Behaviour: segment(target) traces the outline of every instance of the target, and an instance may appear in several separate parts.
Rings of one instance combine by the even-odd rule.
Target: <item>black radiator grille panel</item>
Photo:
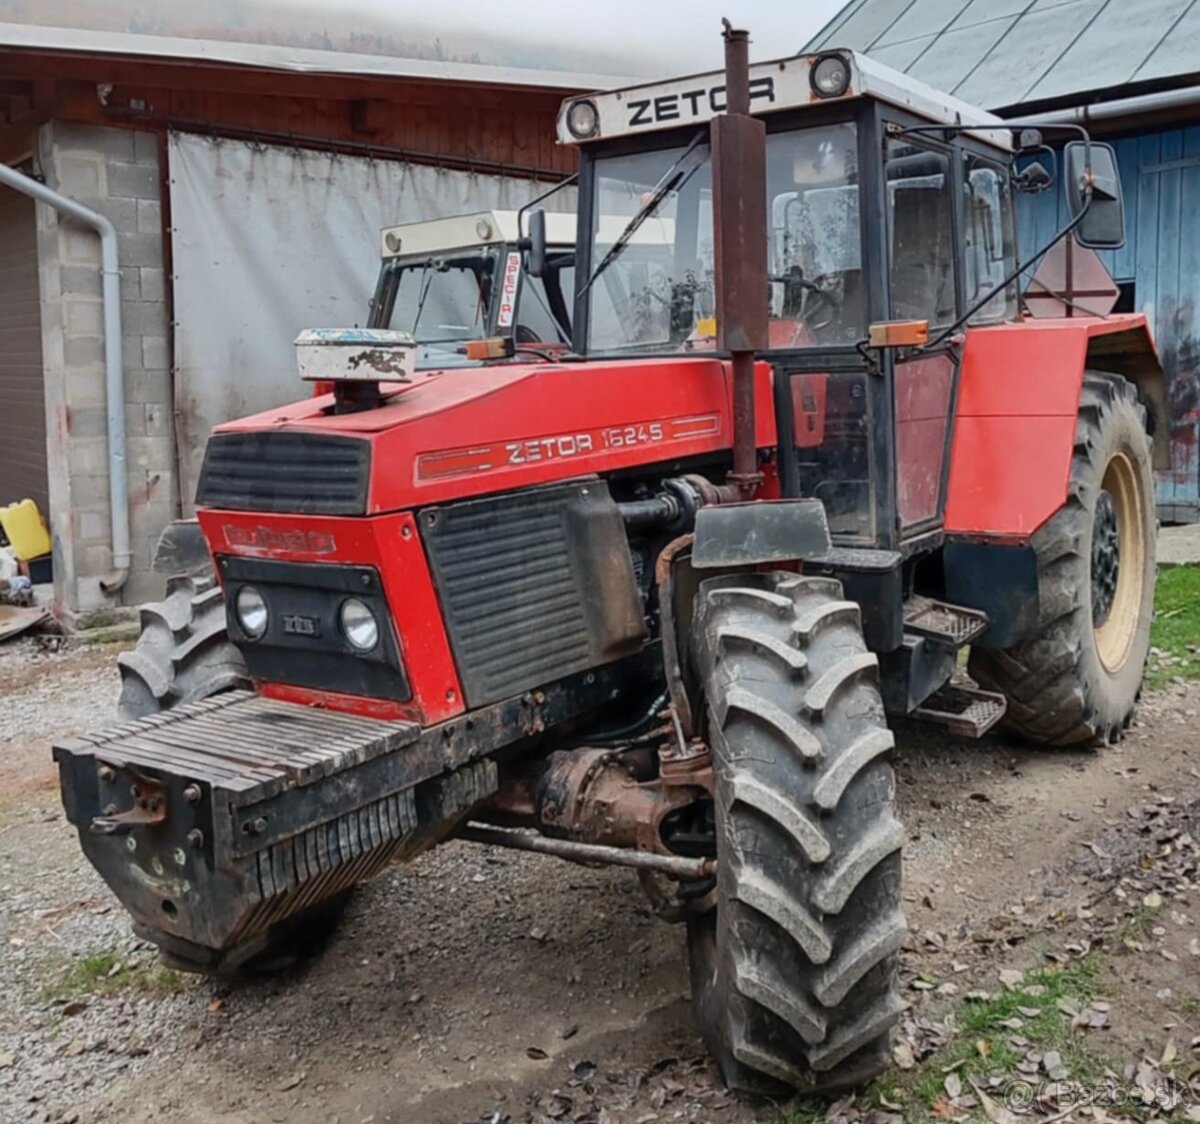
[[[198,506],[265,512],[304,514],[357,515],[365,514],[370,466],[370,443],[353,437],[283,431],[216,434],[209,440],[195,500]]]
[[[472,707],[507,697],[534,685],[585,669],[591,663],[588,624],[568,542],[567,515],[576,489],[552,491],[457,504],[424,513],[422,521],[464,690]]]

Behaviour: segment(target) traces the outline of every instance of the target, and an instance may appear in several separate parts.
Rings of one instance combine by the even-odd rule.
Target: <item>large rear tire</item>
[[[1082,746],[1118,741],[1131,720],[1140,693],[1149,646],[1154,597],[1156,516],[1150,440],[1133,386],[1121,376],[1088,371],[1083,383],[1066,504],[1032,537],[1039,575],[1039,623],[1033,637],[1007,650],[972,649],[968,670],[982,688],[1003,693],[1008,701],[1007,724],[1017,735],[1050,746]]]
[[[141,607],[141,632],[135,649],[117,657],[122,683],[118,707],[121,721],[132,721],[229,690],[250,686],[250,678],[241,654],[228,638],[223,594],[213,575],[172,577],[168,579],[166,599]]]
[[[901,1014],[897,956],[907,928],[900,902],[900,852],[904,831],[894,814],[895,780],[889,758],[895,740],[885,724],[875,656],[864,647],[858,606],[843,599],[841,585],[832,579],[749,574],[706,581],[699,594],[693,650],[706,697],[709,738],[714,757],[718,871],[714,906],[689,917],[688,932],[693,1001],[704,1038],[730,1087],[764,1094],[787,1086],[811,1093],[862,1084],[887,1068],[891,1030]]]

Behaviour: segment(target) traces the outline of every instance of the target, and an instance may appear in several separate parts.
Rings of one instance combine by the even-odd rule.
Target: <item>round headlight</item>
[[[269,616],[266,604],[262,596],[256,588],[248,585],[242,587],[236,595],[235,606],[238,623],[246,636],[253,640],[259,640],[266,632]]]
[[[343,634],[347,640],[355,649],[365,652],[375,648],[379,639],[379,628],[377,620],[369,607],[357,598],[351,598],[343,602],[340,611],[340,623]]]
[[[595,135],[598,130],[598,115],[596,107],[592,101],[584,99],[576,101],[568,108],[566,116],[567,128],[574,137],[581,140],[587,139]]]
[[[850,84],[850,69],[846,60],[840,55],[830,54],[817,60],[810,73],[810,82],[813,90],[819,97],[827,98],[839,97],[845,94]]]

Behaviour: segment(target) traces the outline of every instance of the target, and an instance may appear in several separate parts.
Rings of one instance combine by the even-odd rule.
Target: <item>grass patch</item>
[[[785,1118],[787,1124],[823,1124],[826,1116],[826,1103],[813,1099],[800,1108],[795,1110]]]
[[[1119,926],[1114,933],[1115,951],[1119,955],[1145,951],[1141,941],[1152,921],[1156,919],[1162,907],[1152,908],[1140,903],[1136,908]]]
[[[1155,617],[1151,631],[1152,652],[1147,669],[1146,684],[1152,688],[1161,688],[1177,677],[1187,679],[1200,679],[1200,567],[1181,566],[1159,572],[1155,596]]]
[[[182,973],[154,965],[127,964],[116,954],[110,952],[79,958],[61,970],[57,977],[42,987],[43,998],[50,1000],[61,1000],[85,994],[107,996],[128,992],[153,996],[164,996],[183,991],[187,985]]]
[[[1061,968],[1048,968],[1028,972],[1021,987],[996,993],[987,999],[961,1002],[946,1022],[956,1033],[943,1047],[908,1071],[893,1069],[866,1089],[859,1103],[900,1111],[906,1121],[931,1120],[933,1105],[943,1096],[947,1072],[957,1072],[965,1093],[971,1093],[971,1078],[986,1088],[988,1078],[1013,1076],[1028,1050],[1058,1050],[1072,1079],[1091,1085],[1101,1080],[1106,1061],[1091,1051],[1084,1035],[1071,1029],[1072,1012],[1084,1008],[1095,996],[1095,979],[1101,967],[1095,958],[1088,957]],[[824,1119],[825,1106],[809,1102],[795,1110],[788,1124],[809,1124]],[[1025,1047],[1013,1047],[1009,1041],[1018,1038],[1030,1043]],[[970,1119],[987,1121],[981,1108]],[[1003,1024],[1020,1019],[1020,1026]]]

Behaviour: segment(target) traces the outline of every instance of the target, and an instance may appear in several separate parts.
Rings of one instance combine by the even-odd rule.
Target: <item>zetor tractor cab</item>
[[[464,353],[467,342],[498,338],[510,341],[514,353],[525,347],[564,351],[570,343],[570,310],[573,298],[575,215],[554,213],[545,216],[547,258],[539,277],[531,277],[523,270],[519,212],[495,210],[386,228],[381,235],[383,263],[372,305],[370,328],[407,332],[418,344],[417,369],[470,364]]]
[[[685,924],[697,1021],[729,1084],[745,1089],[826,1088],[864,1081],[887,1065],[889,1034],[901,1011],[897,960],[905,929],[889,716],[925,720],[973,737],[1006,715],[1011,731],[1054,748],[1119,739],[1133,712],[1146,658],[1155,561],[1150,418],[1162,425],[1162,374],[1141,315],[1027,320],[1018,304],[1013,191],[1043,189],[1052,177],[1040,164],[1016,174],[1012,126],[847,51],[747,66],[747,35],[727,29],[727,71],[568,101],[558,135],[581,150],[572,354],[450,370],[413,371],[413,348],[393,337],[386,382],[366,382],[362,350],[347,353],[334,392],[218,428],[209,444],[197,500],[201,526],[226,594],[229,636],[244,658],[254,689],[226,691],[57,747],[65,806],[87,853],[147,937],[177,964],[217,972],[293,950],[335,915],[351,886],[450,837],[635,869],[658,914]],[[1061,156],[1070,221],[1060,236],[1101,247],[1120,242],[1122,214],[1111,150],[1082,140]],[[529,273],[546,271],[545,216],[530,213]],[[969,644],[971,683],[955,673]],[[181,667],[206,641],[176,652]]]

